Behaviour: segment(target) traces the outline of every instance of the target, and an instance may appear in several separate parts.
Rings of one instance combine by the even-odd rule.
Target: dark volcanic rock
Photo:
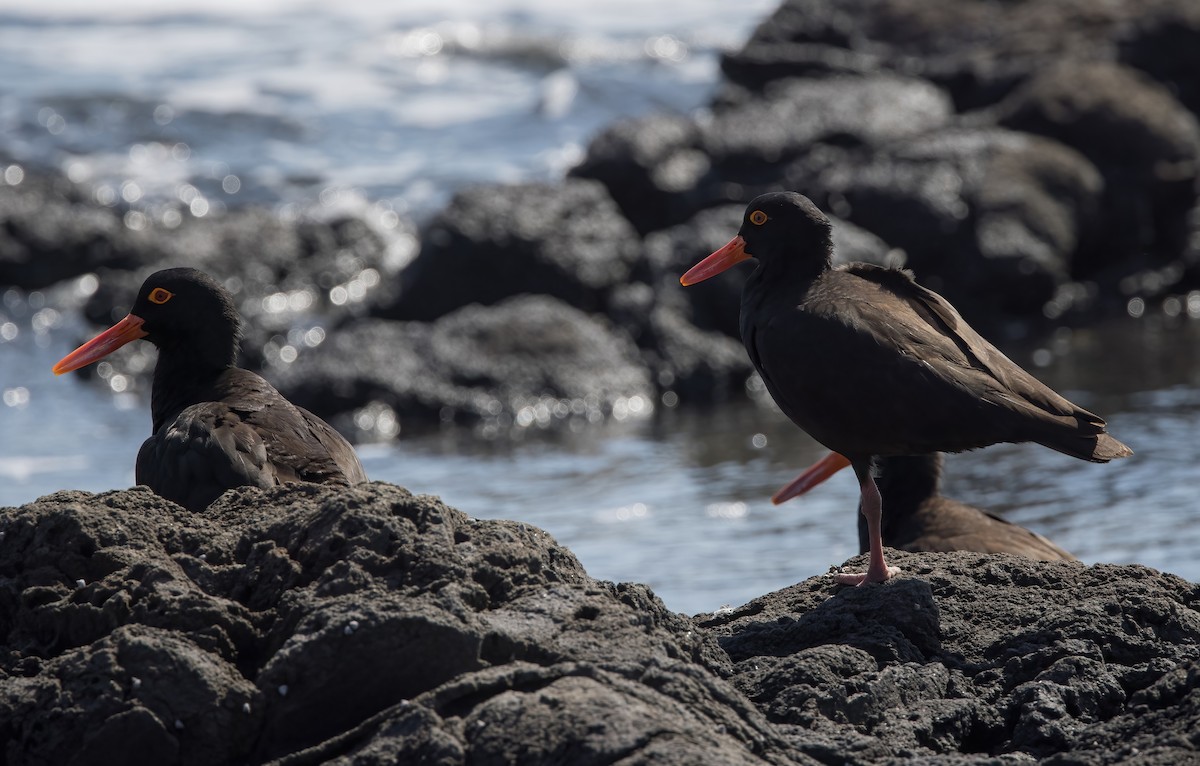
[[[568,180],[560,184],[481,185],[460,192],[426,229],[420,254],[402,275],[402,286],[397,299],[379,307],[376,314],[385,318],[429,321],[471,303],[490,305],[515,295],[529,293],[551,295],[587,312],[603,309],[608,291],[628,280],[637,256],[637,236],[600,183],[584,180]]]
[[[1152,76],[1155,80],[1168,86],[1180,101],[1194,113],[1200,114],[1200,79],[1196,75],[1200,68],[1200,5],[1184,0],[1166,0],[1154,3],[1155,7],[1150,13],[1145,10],[1124,28],[1124,32],[1119,38],[1120,57],[1123,62]]]
[[[234,490],[199,517],[140,489],[97,495],[66,491],[4,514],[0,564],[0,619],[5,647],[0,685],[0,748],[6,764],[168,764],[318,763],[341,757],[348,763],[699,763],[814,763],[788,755],[759,712],[719,677],[729,670],[727,658],[685,618],[671,613],[643,586],[599,583],[545,533],[518,522],[476,521],[436,500],[379,483],[338,491],[305,484],[269,493]]]
[[[726,612],[695,618],[716,636],[735,664],[734,681],[801,751],[828,763],[986,763],[986,755],[1021,754],[1042,758],[1058,753],[1051,763],[1122,763],[1138,749],[1147,755],[1146,763],[1186,763],[1200,757],[1200,692],[1195,662],[1200,654],[1200,586],[1144,568],[1033,561],[1006,555],[889,553],[905,573],[879,589],[845,588],[818,577]],[[958,760],[932,760],[959,754],[978,754]]]
[[[752,181],[766,173],[769,179],[774,168],[806,153],[821,143],[853,147],[870,147],[945,127],[954,111],[945,91],[924,80],[887,74],[865,76],[840,76],[806,79],[788,79],[770,83],[760,97],[748,98],[742,103],[718,108],[711,121],[702,126],[702,146],[728,181]]]
[[[153,257],[146,249],[138,246],[138,236],[124,227],[120,214],[91,200],[83,190],[60,175],[41,173],[33,169],[19,168],[8,174],[16,183],[8,183],[0,172],[0,286],[17,286],[27,290],[39,289],[97,268],[135,269],[150,261]]]
[[[1052,764],[1192,764],[1200,751],[1200,586],[1140,567],[1037,562],[1005,555],[888,553],[906,571],[883,587],[846,588],[820,576],[734,609],[690,619],[670,612],[644,585],[598,582],[544,532],[519,522],[476,520],[429,497],[377,482],[348,489],[308,485],[230,491],[202,515],[187,512],[141,488],[97,495],[64,491],[4,513],[0,528],[0,753],[5,764],[392,764],[833,764]]]
[[[624,215],[644,234],[681,223],[701,209],[728,202],[744,202],[758,193],[778,186],[788,163],[825,145],[844,147],[874,146],[942,127],[952,114],[949,98],[927,81],[887,74],[786,81],[771,84],[764,94],[730,93],[710,117],[697,123],[679,116],[653,116],[619,122],[595,137],[584,160],[571,175],[603,181]]]
[[[1186,214],[1196,200],[1196,186],[1200,173],[1200,122],[1161,85],[1136,71],[1115,64],[1064,62],[1037,74],[995,109],[999,123],[1018,130],[1049,136],[1081,152],[1096,165],[1105,178],[1103,251],[1105,261],[1130,264],[1148,250],[1162,261],[1176,258],[1184,246]]]
[[[934,4],[902,0],[787,0],[755,32],[742,51],[726,56],[722,67],[731,80],[760,91],[767,82],[784,77],[813,76],[834,72],[861,73],[883,69],[926,78],[949,90],[961,110],[995,103],[1028,76],[1064,58],[1086,61],[1113,60],[1117,54],[1119,38],[1132,24],[1181,12],[1190,0],[1171,0],[1148,3],[1126,0],[1099,5],[1083,0],[1040,0],[1036,2],[997,2],[978,0]]]
[[[597,180],[603,183],[625,217],[643,234],[686,220],[695,211],[722,199],[723,191],[719,181],[711,172],[711,160],[699,148],[699,128],[692,119],[676,115],[653,115],[619,121],[604,130],[593,139],[581,164],[571,170],[571,176]]]
[[[494,306],[467,306],[433,323],[365,320],[342,327],[317,348],[302,354],[296,362],[270,376],[283,393],[299,405],[329,414],[342,413],[374,403],[389,408],[402,423],[455,422],[497,428],[539,426],[582,420],[595,422],[624,407],[647,413],[653,408],[653,386],[633,344],[598,320],[545,295],[514,297]]]
[[[1090,236],[1098,214],[1103,183],[1095,167],[1079,154],[1058,143],[1030,135],[1001,130],[950,129],[893,144],[862,162],[841,162],[821,170],[814,184],[814,196],[828,207],[904,250],[919,280],[960,304],[969,321],[986,321],[997,309],[1008,315],[1037,315],[1065,281],[1086,270],[1088,247],[1100,246]]]

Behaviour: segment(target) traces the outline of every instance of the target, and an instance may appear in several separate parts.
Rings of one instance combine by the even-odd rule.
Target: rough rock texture
[[[433,323],[366,320],[347,326],[271,378],[285,395],[302,406],[336,415],[374,403],[388,408],[401,422],[452,423],[486,426],[491,436],[508,427],[547,426],[556,422],[600,420],[637,397],[636,414],[651,411],[654,389],[634,344],[599,320],[546,295],[513,297],[495,306],[467,306]]]
[[[1012,128],[1049,137],[1075,148],[1095,164],[1105,178],[1104,230],[1107,244],[1103,251],[1111,261],[1129,257],[1146,250],[1161,258],[1177,254],[1183,245],[1187,212],[1196,199],[1197,180],[1200,176],[1200,126],[1195,115],[1178,102],[1167,87],[1134,70],[1114,64],[1065,61],[1035,75],[997,107],[998,123]]]
[[[15,285],[30,289],[39,289],[99,267],[136,268],[147,262],[147,254],[136,247],[118,214],[88,198],[85,191],[62,176],[39,175],[22,168],[18,183],[10,184],[0,177],[0,285]]]
[[[696,763],[703,755],[736,764],[793,762],[759,713],[722,679],[729,662],[687,619],[669,612],[645,587],[591,581],[572,555],[539,530],[516,522],[479,522],[428,497],[378,483],[340,492],[306,485],[272,493],[232,492],[201,516],[190,514],[140,489],[100,495],[66,491],[4,514],[0,601],[5,648],[0,686],[0,743],[6,764],[85,763],[171,764],[320,763],[341,756],[343,763],[608,763]]]
[[[905,570],[902,576],[879,588],[845,588],[818,577],[720,614],[695,617],[701,627],[712,632],[734,663],[733,681],[783,732],[798,750],[826,763],[987,763],[987,756],[1011,755],[1020,763],[1053,756],[1051,763],[1120,763],[1141,751],[1139,763],[1190,763],[1200,758],[1200,585],[1144,568],[1033,561],[1010,555],[894,553],[888,559]],[[849,563],[865,567],[864,556]],[[959,760],[933,760],[963,754]]]
[[[405,272],[397,300],[379,307],[375,314],[394,319],[429,321],[470,303],[489,305],[518,293],[548,294],[587,312],[603,309],[606,292],[628,280],[637,256],[636,235],[600,183],[576,179],[559,184],[483,185],[459,192],[425,231],[421,252]]]
[[[1147,37],[1162,28],[1150,20],[1194,18],[1188,0],[1119,0],[1101,5],[1081,0],[1021,0],[1014,2],[967,0],[950,4],[928,4],[913,0],[787,0],[757,29],[744,49],[727,57],[722,66],[731,79],[754,89],[781,77],[892,70],[921,76],[948,89],[961,110],[996,102],[1024,78],[1059,60],[1101,61],[1115,59],[1124,35],[1141,43],[1130,47],[1144,52]],[[1194,39],[1194,22],[1190,34],[1179,33],[1179,41]],[[1127,32],[1135,24],[1146,30],[1137,35]]]
[[[692,619],[672,613],[644,586],[593,581],[572,554],[539,530],[516,521],[478,521],[433,499],[379,482],[347,489],[308,485],[231,491],[203,514],[191,514],[141,488],[97,495],[67,490],[3,513],[0,527],[0,760],[12,766],[51,764],[620,764],[999,764],[1182,764],[1200,757],[1200,586],[1144,568],[1037,562],[1001,555],[888,553],[905,574],[882,587],[844,588],[821,576],[731,610]]]
[[[1091,228],[1097,220],[1103,182],[1093,165],[1066,146],[1030,135],[1002,130],[947,129],[893,144],[864,160],[842,159],[814,171],[796,170],[798,178],[812,176],[810,195],[902,250],[921,281],[962,305],[968,320],[982,322],[999,311],[1001,315],[1036,315],[1073,273],[1079,253],[1091,245]]]

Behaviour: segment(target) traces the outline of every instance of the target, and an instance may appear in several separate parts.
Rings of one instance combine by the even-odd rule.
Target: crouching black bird
[[[61,360],[53,369],[56,376],[99,360],[130,341],[145,338],[158,348],[151,398],[152,435],[140,448],[136,463],[136,482],[193,511],[203,510],[226,490],[241,486],[271,487],[285,483],[304,482],[350,485],[367,481],[366,474],[352,446],[323,420],[290,402],[259,375],[235,366],[241,335],[241,321],[228,290],[207,275],[190,267],[158,271],[145,280],[129,315]]]

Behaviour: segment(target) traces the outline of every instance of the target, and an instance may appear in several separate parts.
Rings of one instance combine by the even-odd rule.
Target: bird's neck
[[[752,277],[758,284],[758,290],[784,289],[792,292],[796,287],[812,282],[832,268],[833,254],[831,242],[823,242],[818,247],[818,251],[806,253],[799,257],[794,253],[766,254],[758,259],[758,266]]]
[[[184,348],[160,348],[154,374],[151,394],[152,432],[156,433],[164,424],[173,420],[184,409],[190,405],[219,398],[214,394],[219,378],[233,366],[233,359],[194,353]]]

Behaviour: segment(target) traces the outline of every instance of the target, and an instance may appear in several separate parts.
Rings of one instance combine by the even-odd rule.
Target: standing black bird
[[[284,483],[305,482],[349,485],[368,481],[354,448],[324,421],[286,399],[259,375],[235,366],[241,335],[241,322],[230,294],[211,277],[193,268],[176,268],[157,272],[146,279],[128,316],[62,359],[53,369],[56,376],[99,360],[130,341],[145,338],[159,348],[151,397],[152,435],[140,448],[136,464],[136,482],[193,511],[203,510],[226,490],[240,486],[272,487]]]
[[[837,577],[843,583],[884,582],[897,571],[885,562],[881,538],[881,497],[871,474],[872,456],[956,452],[1003,442],[1035,442],[1080,459],[1103,462],[1133,454],[1129,448],[1106,433],[1103,419],[1072,404],[1027,373],[974,331],[944,298],[916,283],[909,272],[858,263],[833,268],[830,222],[808,198],[793,192],[759,195],[748,207],[738,236],[688,271],[681,279],[683,285],[698,283],[752,256],[759,264],[744,286],[740,321],[742,340],[769,392],[786,415],[819,442],[850,460],[859,481],[870,544],[870,562],[867,573]]]

